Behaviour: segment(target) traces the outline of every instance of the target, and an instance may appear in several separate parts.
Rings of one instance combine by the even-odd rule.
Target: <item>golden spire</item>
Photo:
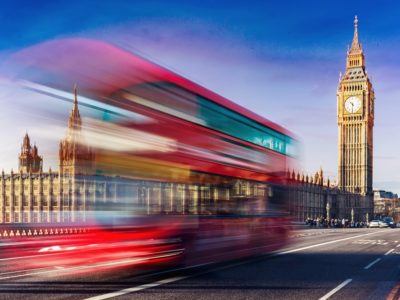
[[[69,127],[72,127],[76,129],[80,128],[81,124],[81,120],[78,106],[77,93],[77,86],[75,83],[74,88],[74,93],[73,106],[72,110],[70,114],[69,125]]]
[[[350,48],[347,53],[347,60],[346,69],[358,68],[360,67],[364,68],[365,66],[365,60],[364,55],[359,42],[358,33],[358,20],[357,16],[355,16],[354,23],[354,34],[352,43]]]
[[[359,42],[358,35],[358,18],[359,17],[355,16],[354,23],[354,34],[352,43],[351,47],[349,51],[349,53],[352,53],[362,51],[361,46]]]
[[[78,109],[77,92],[77,85],[75,82],[74,87],[74,96],[73,109],[76,110]]]

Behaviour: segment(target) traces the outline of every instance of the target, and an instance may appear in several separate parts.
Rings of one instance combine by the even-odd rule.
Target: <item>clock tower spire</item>
[[[375,100],[374,91],[366,70],[364,53],[359,42],[358,29],[358,19],[356,15],[354,22],[354,34],[351,46],[347,53],[346,71],[340,80],[337,91],[338,145],[338,185],[341,190],[364,195],[366,200],[364,204],[364,212],[371,214],[373,206],[372,199],[373,189],[372,185],[373,181],[373,137],[374,115],[374,104]]]
[[[358,20],[357,16],[355,16],[354,23],[354,33],[353,40],[351,46],[352,47],[348,50],[347,57],[347,63],[346,68],[360,67],[365,68],[365,60],[364,56],[363,51],[359,42],[358,33]]]

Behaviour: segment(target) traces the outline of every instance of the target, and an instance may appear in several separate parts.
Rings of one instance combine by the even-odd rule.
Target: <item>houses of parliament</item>
[[[252,197],[263,196],[264,188],[258,188],[259,184],[234,180],[234,184],[221,190],[206,184],[198,185],[178,181],[178,183],[136,179],[132,176],[137,166],[142,171],[157,172],[158,176],[180,178],[180,173],[187,174],[186,170],[179,172],[172,167],[162,166],[146,165],[146,161],[131,167],[124,165],[129,171],[129,176],[125,176],[123,171],[104,174],[99,174],[96,165],[101,169],[101,159],[107,159],[103,153],[95,153],[87,144],[82,133],[82,120],[79,112],[77,91],[75,87],[74,92],[73,106],[69,116],[66,135],[59,143],[59,170],[43,172],[43,160],[36,145],[32,145],[28,133],[24,136],[19,157],[19,171],[8,174],[2,173],[0,177],[0,224],[43,224],[47,223],[80,224],[90,221],[98,221],[102,218],[113,219],[113,213],[125,215],[133,211],[137,214],[205,214],[209,213],[209,206],[199,204],[201,198],[205,202],[213,202],[218,199],[227,199],[230,195],[240,197],[244,195]],[[96,155],[101,156],[100,162],[95,159]],[[115,165],[115,156],[110,164]]]
[[[53,172],[50,168],[47,172],[43,172],[43,160],[36,145],[32,146],[28,133],[24,136],[19,157],[19,168],[18,172],[7,174],[3,171],[0,178],[0,223],[35,223],[84,221],[87,208],[85,202],[88,197],[95,197],[100,189],[96,185],[102,184],[91,181],[90,185],[84,180],[71,180],[77,175],[84,175],[91,171],[94,155],[90,148],[79,143],[82,123],[78,107],[76,87],[75,89],[73,107],[69,117],[67,133],[64,139],[59,142],[59,170]]]
[[[72,109],[69,116],[66,135],[59,143],[59,167],[57,171],[43,171],[43,160],[36,145],[32,145],[28,133],[24,136],[19,157],[19,171],[7,173],[2,172],[0,178],[0,223],[56,223],[85,222],[95,203],[128,203],[127,198],[144,203],[148,214],[152,206],[160,212],[193,210],[196,214],[199,207],[185,208],[185,199],[192,198],[194,204],[199,199],[209,199],[231,193],[244,193],[258,197],[263,190],[257,188],[257,184],[242,186],[240,180],[230,188],[223,191],[213,190],[212,187],[169,183],[146,183],[115,176],[95,175],[95,155],[90,146],[82,142],[82,120],[79,112],[77,91],[75,87]],[[352,43],[347,53],[346,71],[340,78],[337,90],[338,149],[338,181],[336,185],[325,179],[322,169],[313,176],[304,175],[297,172],[288,172],[289,187],[288,192],[288,207],[293,217],[300,221],[310,218],[344,218],[356,221],[367,221],[372,219],[374,211],[372,183],[373,161],[374,91],[365,68],[365,58],[358,36],[358,21],[356,16],[354,23],[354,34]],[[161,205],[160,198],[167,198],[168,207]]]

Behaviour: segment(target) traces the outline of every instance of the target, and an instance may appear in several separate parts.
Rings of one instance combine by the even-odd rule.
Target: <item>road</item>
[[[34,270],[17,273],[8,272],[4,267],[0,273],[0,299],[89,299],[93,300],[110,299],[276,299],[398,299],[400,294],[400,229],[306,229],[293,232],[290,246],[278,252],[260,257],[216,265],[206,265],[190,268],[156,272],[139,275],[129,269],[114,271],[66,275],[62,272],[42,272]],[[2,266],[7,262],[1,261]]]

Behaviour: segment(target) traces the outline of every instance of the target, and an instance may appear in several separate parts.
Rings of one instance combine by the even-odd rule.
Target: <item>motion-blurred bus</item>
[[[287,243],[290,220],[285,196],[287,170],[295,163],[296,142],[292,134],[280,126],[170,71],[134,54],[102,42],[82,39],[69,39],[46,44],[39,49],[49,55],[37,55],[38,49],[31,53],[37,57],[30,60],[29,71],[23,82],[31,90],[60,98],[61,93],[71,90],[71,82],[78,82],[78,104],[82,117],[82,140],[78,141],[91,147],[95,157],[89,171],[74,175],[75,182],[109,182],[114,192],[87,204],[86,221],[93,234],[75,240],[71,235],[59,248],[40,243],[40,254],[51,253],[55,259],[73,257],[70,264],[80,264],[90,256],[94,263],[104,260],[125,259],[137,256],[161,259],[192,265],[207,262],[217,262],[275,251]],[[64,250],[74,243],[79,255],[75,255],[73,249]],[[57,262],[47,258],[45,262],[48,266]],[[156,253],[169,253],[158,257]]]

